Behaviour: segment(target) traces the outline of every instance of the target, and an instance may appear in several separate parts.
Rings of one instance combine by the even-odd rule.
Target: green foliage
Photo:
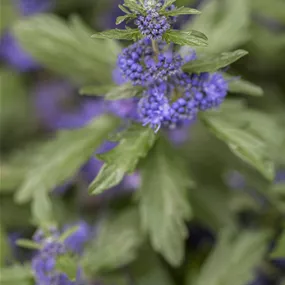
[[[245,110],[232,111],[231,113],[227,112],[225,109],[218,112],[211,111],[201,115],[201,118],[206,125],[219,139],[223,140],[236,155],[256,169],[268,179],[271,180],[274,178],[274,168],[273,157],[266,132],[275,130],[266,130],[264,126],[260,125],[260,121],[255,124],[251,123],[253,116]],[[264,121],[268,119],[270,124],[270,118],[266,117]]]
[[[7,261],[7,260],[10,255],[10,250],[8,240],[8,238],[4,229],[2,226],[2,224],[0,224],[0,267],[3,267]]]
[[[237,50],[233,52],[220,53],[222,54],[215,56],[207,56],[203,58],[186,63],[183,67],[183,70],[190,73],[212,72],[214,72],[231,64],[248,54],[248,52],[243,50]]]
[[[2,34],[5,30],[7,28],[16,20],[18,16],[16,10],[14,9],[12,1],[1,1],[0,4],[0,36],[2,36]]]
[[[80,90],[80,94],[85,95],[93,95],[104,94],[104,98],[107,100],[117,100],[135,97],[140,95],[143,91],[141,87],[131,85],[130,83],[125,83],[125,84],[117,86],[111,86],[113,85],[107,86],[88,86],[84,87]]]
[[[18,239],[16,242],[17,246],[29,249],[36,250],[38,250],[42,247],[39,244],[31,240],[25,239]]]
[[[162,15],[169,16],[187,15],[195,14],[198,15],[196,14],[201,14],[201,12],[195,9],[190,8],[186,7],[180,7],[175,9],[174,9],[170,11],[164,11],[160,12]]]
[[[268,234],[263,232],[256,232],[244,231],[237,234],[229,229],[225,229],[220,234],[218,241],[218,243],[205,262],[194,285],[203,285],[207,284],[216,285],[242,285],[246,284],[254,278],[254,270],[261,260],[261,259],[267,248],[267,244]]]
[[[92,31],[78,18],[74,17],[67,23],[61,19],[54,15],[44,15],[44,14],[19,20],[14,27],[14,34],[24,48],[39,62],[51,70],[70,78],[77,82],[96,82],[104,84],[111,82],[111,74],[112,70],[115,65],[117,55],[120,49],[116,43],[108,41],[91,40]],[[109,56],[102,56],[103,52]]]
[[[172,147],[161,138],[152,150],[151,150],[141,166],[142,184],[139,194],[139,207],[143,228],[149,235],[153,248],[164,256],[164,257],[171,265],[176,266],[180,265],[183,260],[184,254],[184,241],[187,236],[187,229],[185,222],[191,218],[191,209],[189,201],[187,199],[187,190],[191,183],[188,173],[185,171],[185,167],[182,160]]]
[[[211,187],[203,185],[198,185],[198,187],[190,191],[191,206],[193,210],[193,216],[203,224],[215,231],[219,230],[223,227],[227,225],[232,224],[234,220],[233,214],[230,208],[230,193],[226,192],[225,190],[221,189],[217,186],[213,186]]]
[[[138,4],[137,1],[131,0],[124,0],[124,4],[123,5],[131,10],[132,12],[137,13],[145,14],[145,12],[142,6],[143,5]]]
[[[96,119],[84,128],[68,131],[61,131],[55,139],[44,144],[38,149],[34,160],[31,165],[23,183],[16,196],[17,202],[22,203],[27,202],[33,198],[36,204],[32,208],[35,214],[38,208],[39,213],[48,207],[48,198],[47,193],[68,179],[72,177],[79,168],[92,154],[96,149],[108,135],[112,131],[118,126],[118,119],[105,115]],[[36,205],[37,201],[43,205]]]
[[[164,267],[159,259],[149,247],[143,247],[139,253],[138,257],[136,261],[130,265],[130,271],[133,277],[134,284],[139,285],[174,285],[170,275]]]
[[[30,264],[25,264],[27,265],[15,265],[3,268],[1,268],[0,280],[0,284],[3,285],[19,285],[17,284],[26,285],[30,285],[35,284],[31,281],[33,280],[32,275],[32,273],[30,269]]]
[[[32,120],[33,118],[31,115],[31,109],[28,103],[28,94],[23,79],[20,75],[16,73],[12,70],[6,69],[0,69],[0,99],[1,103],[0,124],[1,148],[10,147],[10,142],[14,140],[21,139],[24,135],[29,134],[33,131],[35,125]],[[2,143],[3,139],[8,137],[8,142]],[[22,126],[21,128],[17,128],[20,123]],[[13,129],[13,132],[10,130]]]
[[[98,276],[98,274],[122,267],[135,259],[138,250],[144,239],[143,233],[140,228],[140,220],[136,208],[129,208],[110,216],[107,221],[106,221],[100,226],[97,238],[92,241],[90,246],[86,250],[82,262],[83,271],[89,276]]]
[[[128,20],[135,18],[136,18],[136,14],[128,14],[126,15],[117,17],[116,21],[116,25],[118,25],[123,22],[123,21]]]
[[[168,30],[164,33],[163,38],[167,43],[174,43],[180,45],[199,46],[207,46],[207,37],[202,33],[195,30],[188,31],[184,31],[169,29],[171,30]]]
[[[184,28],[185,30],[192,29],[198,30],[206,34],[209,38],[208,46],[207,49],[203,49],[203,52],[209,54],[217,54],[223,52],[230,51],[238,47],[249,39],[250,8],[250,1],[246,0],[235,0],[237,1],[228,0],[222,1],[216,0],[205,1],[205,3],[200,9],[202,13],[201,16],[195,18],[194,21],[189,22]]]
[[[101,32],[97,32],[97,33],[92,35],[92,38],[99,39],[108,39],[127,40],[134,40],[134,41],[138,40],[141,36],[140,31],[137,29],[132,29],[128,28],[130,29],[114,29]]]
[[[57,271],[65,273],[71,281],[75,281],[78,268],[78,262],[75,257],[71,254],[65,254],[56,258],[56,264],[55,266]]]
[[[145,156],[149,151],[153,145],[155,141],[155,135],[152,129],[140,126],[141,125],[133,125],[126,131],[125,131],[120,139],[119,145],[110,151],[109,152],[98,155],[99,158],[105,162],[99,173],[95,179],[89,187],[89,192],[92,194],[98,194],[105,190],[110,188],[120,183],[122,180],[125,174],[129,174],[135,171],[135,168],[141,158]]]
[[[278,239],[277,244],[272,253],[271,254],[271,258],[281,258],[283,259],[285,255],[285,233],[283,230],[283,232],[279,238]]]
[[[226,74],[224,74],[225,79],[227,79],[229,83],[229,92],[234,93],[244,94],[252,96],[263,96],[264,94],[264,92],[262,88],[252,83],[234,76],[230,76]]]

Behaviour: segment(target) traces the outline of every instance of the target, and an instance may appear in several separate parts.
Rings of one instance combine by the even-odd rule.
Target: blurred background
[[[0,250],[5,253],[4,264],[14,261],[21,262],[29,259],[31,252],[14,246],[18,237],[30,238],[36,227],[32,211],[29,204],[19,205],[14,201],[14,194],[24,180],[28,166],[35,157],[36,149],[45,141],[52,139],[58,131],[83,127],[95,117],[111,110],[98,98],[79,95],[78,91],[83,84],[112,82],[112,74],[116,64],[116,57],[124,43],[108,44],[108,46],[92,45],[92,40],[81,35],[91,35],[93,31],[115,28],[115,19],[124,13],[118,8],[119,0],[1,0],[0,53],[1,106],[0,125],[1,142],[0,149],[1,160],[0,215],[1,231],[9,241],[7,251],[4,247]],[[279,0],[198,0],[177,0],[177,6],[183,5],[200,9],[204,13],[200,16],[182,17],[177,24],[177,29],[190,27],[203,32],[209,37],[210,51],[214,53],[242,48],[249,51],[249,55],[236,63],[230,68],[231,74],[239,76],[261,87],[264,91],[264,97],[230,95],[235,99],[241,100],[252,109],[255,123],[261,129],[268,129],[268,136],[272,145],[277,173],[275,182],[285,181],[285,145],[278,148],[285,134],[285,0]],[[216,239],[215,231],[230,218],[237,220],[245,227],[257,227],[261,225],[278,231],[284,223],[284,191],[272,200],[259,193],[273,187],[250,168],[241,163],[213,137],[205,133],[202,126],[198,123],[181,134],[177,134],[178,139],[177,150],[186,152],[190,162],[189,168],[203,190],[192,198],[195,203],[198,218],[189,223],[190,235],[187,241],[185,261],[181,267],[174,269],[162,262],[175,284],[192,284],[197,270]],[[92,223],[96,220],[100,221],[109,208],[116,211],[128,204],[140,183],[139,173],[126,177],[121,185],[98,196],[88,196],[87,189],[102,165],[96,158],[90,157],[73,178],[55,187],[51,197],[57,222],[61,225],[82,218]],[[273,261],[267,258],[255,272],[250,285],[281,284],[285,268],[285,255],[283,260]],[[275,120],[280,127],[274,133],[271,125],[254,111],[261,111]],[[97,152],[109,149],[114,145],[106,142]],[[114,284],[154,284],[153,282],[140,283],[109,283]],[[229,188],[231,192],[230,199],[225,193]],[[283,214],[283,222],[280,223],[280,210]],[[214,188],[210,195],[206,190]],[[228,285],[239,283],[222,283]]]

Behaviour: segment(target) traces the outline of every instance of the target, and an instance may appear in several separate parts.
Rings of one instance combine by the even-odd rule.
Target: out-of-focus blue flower
[[[81,254],[84,246],[86,242],[90,239],[92,232],[91,228],[85,221],[81,221],[73,226],[78,226],[78,229],[68,237],[62,243],[59,239],[61,233],[55,228],[50,229],[50,232],[48,236],[45,235],[42,230],[37,230],[34,236],[33,240],[41,246],[40,250],[37,253],[32,260],[32,269],[36,280],[36,284],[41,285],[72,285],[79,284],[77,281],[75,282],[70,281],[66,274],[61,272],[58,272],[55,267],[56,265],[56,259],[62,255],[66,254],[70,252],[77,255]],[[78,267],[77,279],[80,280],[80,268]],[[70,228],[70,226],[66,226],[64,232]]]
[[[70,235],[67,239],[65,239],[64,243],[68,250],[69,250],[77,254],[81,254],[83,251],[84,246],[90,239],[92,234],[92,230],[90,226],[84,221],[82,221],[70,226],[66,226],[64,229],[65,231],[69,229],[69,228],[73,226],[77,226],[78,228],[75,232]]]
[[[11,0],[14,1],[15,5],[21,14],[21,15],[26,16],[30,16],[35,14],[49,11],[54,7],[55,1],[53,0]]]
[[[40,68],[40,64],[35,61],[21,46],[17,40],[12,33],[8,29],[0,39],[0,57],[5,63],[22,72],[32,71]],[[38,13],[45,12],[51,10],[54,5],[54,0],[11,0],[21,16],[30,16]]]
[[[29,54],[24,51],[16,39],[10,32],[6,32],[2,37],[0,40],[0,58],[9,65],[18,70],[22,72],[37,70],[40,66]]]

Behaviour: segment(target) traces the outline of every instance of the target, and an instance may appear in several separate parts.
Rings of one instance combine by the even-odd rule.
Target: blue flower
[[[14,68],[22,72],[30,71],[39,69],[40,65],[27,53],[24,51],[16,39],[10,32],[6,32],[1,38],[0,41],[0,58],[5,62]]]
[[[77,254],[81,254],[83,251],[84,246],[89,239],[90,239],[92,232],[91,227],[84,221],[80,221],[80,222],[72,226],[78,226],[78,229],[67,238],[65,239],[64,243],[67,249]],[[67,226],[66,228],[65,226],[65,230],[68,230],[71,226]]]

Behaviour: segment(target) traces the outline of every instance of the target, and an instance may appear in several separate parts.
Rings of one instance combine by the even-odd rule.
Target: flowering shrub
[[[240,285],[283,284],[285,259],[284,204],[285,135],[284,130],[284,81],[281,77],[284,60],[284,4],[263,0],[209,1],[155,0],[93,1],[15,0],[0,6],[6,16],[1,27],[1,97],[4,111],[1,115],[1,169],[0,204],[1,284],[74,285],[191,285]],[[113,26],[110,19],[120,27],[109,30],[103,28]]]

